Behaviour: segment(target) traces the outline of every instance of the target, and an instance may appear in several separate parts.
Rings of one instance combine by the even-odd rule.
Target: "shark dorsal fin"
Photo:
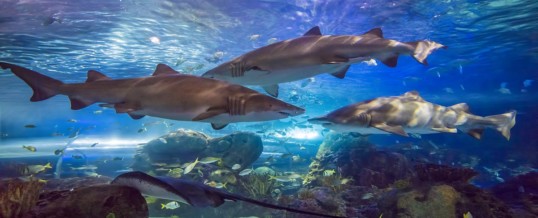
[[[411,98],[415,100],[423,100],[418,91],[411,91],[404,93],[403,96],[406,97]]]
[[[450,108],[456,111],[470,112],[469,111],[469,106],[465,103],[458,103],[460,104],[456,104],[449,107]]]
[[[363,34],[367,34],[374,35],[378,37],[383,38],[383,33],[381,29],[382,28],[375,28],[373,29],[372,29],[365,33]]]
[[[159,63],[161,64],[158,64],[152,76],[170,75],[176,75],[180,73],[176,71],[167,65],[165,64]]]
[[[102,80],[109,80],[112,79],[103,74],[97,71],[93,70],[89,70],[87,74],[87,78],[86,83],[91,82]]]
[[[304,34],[302,35],[305,36],[320,36],[322,35],[320,30],[319,26],[314,26],[316,27],[313,27]]]

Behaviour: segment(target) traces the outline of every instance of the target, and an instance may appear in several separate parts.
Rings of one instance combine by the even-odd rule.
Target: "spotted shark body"
[[[363,134],[389,134],[391,133],[406,136],[411,133],[416,134],[451,133],[455,133],[459,130],[467,133],[475,138],[480,139],[485,128],[492,128],[498,130],[508,141],[510,137],[510,130],[515,124],[516,111],[512,111],[504,114],[482,117],[470,113],[467,104],[462,103],[447,107],[431,103],[426,101],[415,91],[411,91],[400,96],[382,97],[350,105],[336,110],[322,117],[315,118],[308,120],[312,123],[320,124],[327,128],[339,132],[357,132]]]
[[[426,59],[431,52],[444,46],[436,42],[425,40],[405,43],[383,38],[382,29],[376,28],[361,35],[322,35],[318,26],[314,27],[300,37],[278,42],[256,49],[222,64],[206,72],[201,76],[223,80],[242,85],[261,85],[270,95],[278,96],[278,84],[304,79],[324,73],[329,73],[338,78],[344,78],[351,64],[373,59],[379,60],[390,67],[396,67],[398,55],[410,55],[422,64],[427,64]]]
[[[17,76],[26,82],[35,91],[30,101],[42,101],[59,94],[68,96],[71,102],[71,109],[78,110],[84,108],[94,103],[101,102],[102,106],[113,107],[117,113],[126,113],[135,119],[139,119],[147,115],[151,116],[184,121],[195,121],[211,123],[214,129],[221,129],[229,123],[264,121],[286,118],[304,113],[303,109],[239,85],[232,84],[222,81],[194,76],[181,74],[164,64],[159,64],[152,76],[147,77],[124,79],[112,79],[96,71],[90,70],[88,74],[88,78],[85,83],[79,83],[67,84],[23,67],[8,63],[0,62],[0,68],[9,69]]]

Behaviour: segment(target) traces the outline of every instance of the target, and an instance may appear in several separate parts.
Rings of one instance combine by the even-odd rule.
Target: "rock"
[[[468,183],[469,180],[478,174],[477,172],[471,169],[465,168],[456,168],[448,166],[433,164],[419,164],[414,167],[417,175],[418,179],[423,182],[439,182],[448,184],[461,183]]]
[[[538,217],[538,172],[529,172],[529,173],[522,175],[516,177],[511,179],[504,183],[494,186],[491,190],[495,196],[499,198],[509,205],[513,209],[524,210],[517,213],[522,214],[526,214],[520,217],[530,217],[534,216]]]
[[[456,214],[456,203],[460,200],[460,195],[453,187],[446,185],[441,185],[437,186],[433,186],[426,195],[416,190],[404,193],[400,195],[397,201],[398,217],[425,217],[448,218],[455,218],[460,216]]]
[[[0,180],[0,217],[21,217],[28,212],[35,204],[38,199],[39,193],[43,185],[43,183],[36,180],[24,181],[17,179],[9,179],[7,180]]]
[[[346,208],[345,203],[335,192],[330,189],[326,187],[317,187],[310,189],[304,189],[298,193],[298,197],[291,199],[291,202],[287,202],[289,207],[295,208],[307,211],[313,211],[326,214],[341,216],[346,214]],[[316,217],[312,216],[303,215],[300,217]]]
[[[202,133],[189,130],[180,129],[174,132],[162,136],[149,142],[140,149],[135,156],[135,161],[131,167],[135,170],[150,172],[161,166],[154,166],[155,163],[162,163],[170,165],[192,162],[197,158],[201,159],[205,157],[217,157],[222,159],[223,166],[230,168],[235,164],[241,164],[241,170],[248,167],[260,156],[263,149],[262,139],[254,133],[242,132],[238,132],[222,137],[216,138],[212,138]]]
[[[107,217],[108,214],[112,213],[117,217],[149,217],[148,208],[146,202],[138,190],[123,186],[103,185],[96,186],[92,186],[77,188],[72,191],[68,190],[47,192],[41,194],[36,206],[32,210],[26,217],[48,217],[52,218],[57,217],[73,217],[82,218],[89,217]]]

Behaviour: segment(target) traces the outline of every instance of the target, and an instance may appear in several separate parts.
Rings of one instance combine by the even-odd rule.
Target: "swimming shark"
[[[383,34],[380,28],[373,29],[361,35],[322,35],[317,25],[300,37],[274,43],[251,51],[222,64],[208,71],[201,76],[205,77],[219,79],[242,85],[259,85],[272,96],[278,97],[278,84],[309,78],[324,73],[329,73],[338,78],[343,79],[351,64],[374,59],[378,60],[390,67],[396,67],[399,55],[410,55],[420,63],[427,64],[426,58],[435,50],[447,47],[436,42],[426,40],[410,42],[401,42],[383,38]]]
[[[318,216],[325,217],[340,217],[307,211],[297,209],[275,205],[234,194],[200,183],[188,180],[169,177],[154,177],[138,171],[135,171],[122,174],[116,177],[111,183],[113,185],[118,185],[130,187],[136,189],[143,195],[180,202],[195,207],[218,207],[223,204],[226,200],[233,201],[242,201],[271,209],[284,210],[291,212]]]
[[[483,117],[471,114],[467,103],[461,103],[448,107],[435,104],[426,101],[415,91],[411,91],[399,96],[385,97],[381,97],[346,106],[336,110],[324,116],[316,118],[310,119],[309,122],[322,125],[325,127],[338,132],[356,132],[367,135],[370,134],[387,134],[392,133],[407,137],[410,134],[455,133],[459,130],[467,133],[476,139],[480,139],[485,128],[492,128],[498,130],[508,141],[510,138],[510,130],[515,124],[516,111],[512,111],[502,114]]]
[[[164,64],[158,64],[152,76],[147,77],[124,79],[112,79],[99,72],[92,70],[88,71],[88,77],[85,83],[79,83],[67,84],[23,67],[8,63],[0,62],[0,68],[9,69],[17,76],[26,82],[33,90],[32,102],[45,100],[59,94],[68,96],[71,103],[71,109],[78,110],[97,102],[104,102],[103,106],[113,107],[117,113],[127,113],[134,119],[139,119],[147,115],[175,120],[207,122],[211,124],[214,129],[223,129],[228,123],[241,122],[250,122],[280,119],[305,113],[303,109],[239,85],[213,79],[181,74]]]

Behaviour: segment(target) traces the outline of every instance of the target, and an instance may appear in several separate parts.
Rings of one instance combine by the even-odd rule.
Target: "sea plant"
[[[253,173],[249,175],[244,177],[239,180],[242,187],[248,192],[251,197],[258,199],[266,199],[271,198],[271,193],[275,185],[276,180],[270,179],[269,173],[259,174]]]
[[[31,179],[28,181],[23,181],[19,179],[10,179],[8,180],[0,181],[0,217],[21,217],[28,212],[36,203],[39,197],[39,193],[42,188],[43,184],[36,179]]]

